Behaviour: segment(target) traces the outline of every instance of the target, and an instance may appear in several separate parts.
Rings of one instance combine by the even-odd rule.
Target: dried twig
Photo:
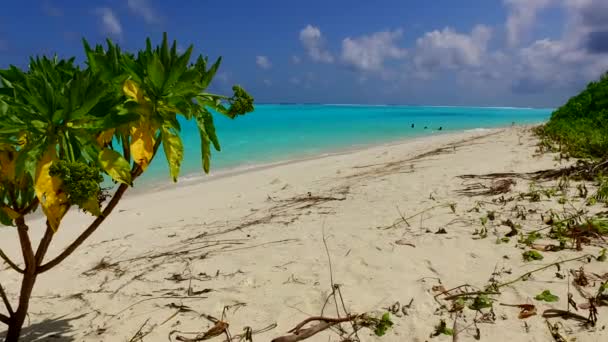
[[[508,282],[496,285],[496,289],[499,289],[505,286],[510,285],[514,283],[524,279],[528,277],[534,273],[544,270],[551,267],[559,265],[565,263],[575,261],[592,258],[593,256],[589,254],[573,258],[552,263],[537,269],[527,272],[513,280],[509,281]]]
[[[325,330],[335,325],[340,323],[352,321],[359,317],[358,315],[350,315],[343,318],[332,318],[317,316],[319,317],[311,317],[306,319],[300,323],[295,327],[289,331],[290,335],[282,336],[274,339],[270,342],[295,342],[304,340],[313,336],[320,332]],[[309,328],[302,328],[307,324],[315,321],[321,322]]]
[[[150,318],[148,318],[140,327],[137,332],[133,335],[129,341],[129,342],[142,341],[143,341],[143,337],[150,333],[142,333],[143,328],[145,327],[150,320]]]

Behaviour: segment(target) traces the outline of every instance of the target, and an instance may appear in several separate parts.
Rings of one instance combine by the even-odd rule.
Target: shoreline
[[[206,175],[203,172],[186,174],[180,177],[176,183],[166,179],[167,175],[159,176],[155,179],[150,179],[140,185],[139,188],[135,187],[129,190],[127,196],[143,195],[167,190],[195,185],[219,179],[236,176],[253,172],[266,170],[278,167],[356,153],[377,148],[383,148],[417,142],[427,142],[432,144],[434,139],[471,133],[497,131],[515,127],[528,128],[540,125],[544,122],[539,123],[515,125],[507,125],[498,127],[484,128],[483,127],[470,129],[451,131],[434,131],[430,135],[422,136],[406,137],[382,143],[373,143],[334,149],[329,149],[321,153],[308,156],[290,158],[271,162],[246,164],[217,170],[213,172],[213,164],[210,174]]]

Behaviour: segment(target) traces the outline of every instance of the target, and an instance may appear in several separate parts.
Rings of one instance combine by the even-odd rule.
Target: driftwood
[[[295,342],[307,339],[337,324],[347,322],[351,322],[356,319],[359,315],[352,315],[342,318],[313,317],[307,318],[289,331],[290,335],[281,336],[272,340],[271,342]],[[302,328],[307,324],[318,320],[319,323],[314,325],[309,328]]]

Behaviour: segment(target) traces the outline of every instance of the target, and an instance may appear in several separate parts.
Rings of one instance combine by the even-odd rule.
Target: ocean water
[[[221,146],[221,152],[212,151],[211,174],[226,170],[301,158],[417,137],[482,128],[494,128],[514,124],[534,124],[548,120],[553,109],[468,107],[381,106],[348,105],[256,105],[254,112],[233,120],[218,115],[214,115],[217,132]],[[181,122],[185,154],[180,178],[190,178],[204,175],[201,164],[199,135],[194,122]],[[169,175],[165,157],[161,151],[140,181],[146,183],[168,181]]]

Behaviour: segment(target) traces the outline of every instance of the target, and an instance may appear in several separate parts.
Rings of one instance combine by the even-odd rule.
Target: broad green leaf
[[[179,135],[175,134],[165,127],[163,127],[162,132],[162,141],[163,147],[167,160],[169,167],[172,180],[176,183],[179,174],[181,163],[183,159],[183,145]]]
[[[190,59],[193,48],[192,44],[183,55],[177,59],[177,60],[170,70],[165,85],[167,87],[173,87],[178,80],[183,75],[187,68],[187,64]]]
[[[213,121],[213,116],[206,110],[201,114],[200,118],[205,129],[206,134],[213,145],[216,151],[220,151],[221,149]],[[199,124],[200,126],[200,121]]]
[[[119,153],[110,149],[103,149],[99,154],[98,159],[102,169],[105,172],[116,181],[122,183],[129,185],[132,185],[132,180],[130,171],[131,168],[129,162],[123,158],[123,156]]]
[[[163,91],[163,88],[165,80],[165,69],[162,63],[157,55],[153,55],[152,59],[147,68],[149,78],[154,88],[157,93],[157,95],[161,95]]]
[[[209,139],[207,136],[204,132],[199,130],[200,137],[201,141],[201,152],[203,169],[205,173],[209,173],[210,169],[210,156],[211,158],[210,143]]]
[[[208,71],[205,72],[201,81],[201,85],[202,89],[206,89],[218,70],[221,63],[222,58],[220,56]]]

